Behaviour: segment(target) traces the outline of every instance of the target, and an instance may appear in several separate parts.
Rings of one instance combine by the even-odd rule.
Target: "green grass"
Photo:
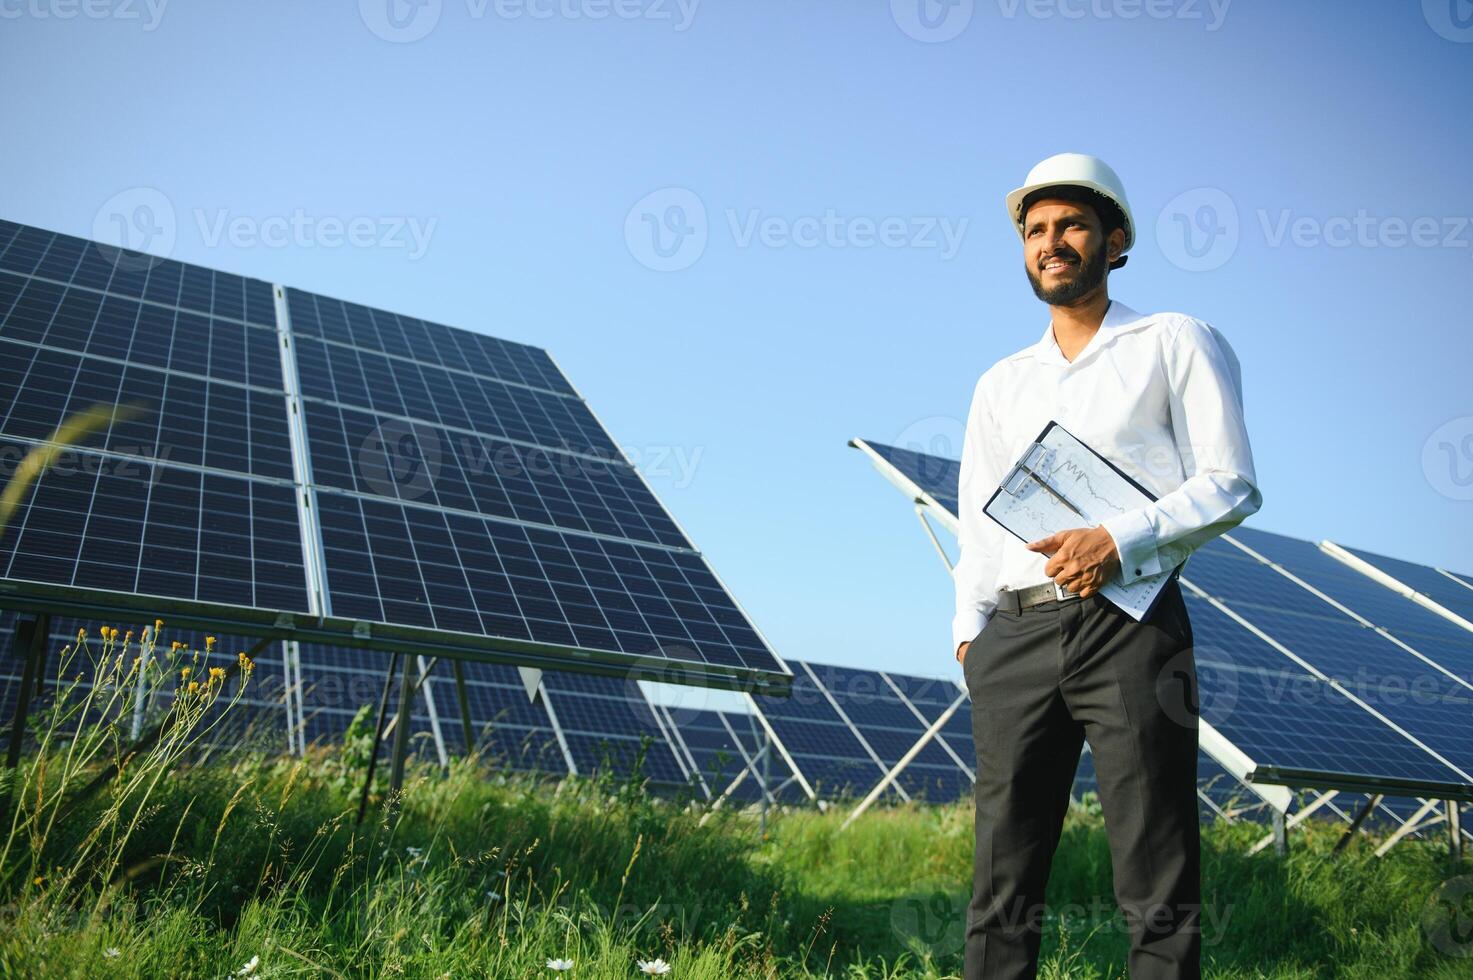
[[[637,960],[662,957],[676,978],[831,976],[857,978],[957,976],[961,966],[961,919],[970,885],[973,816],[969,805],[875,809],[841,832],[844,810],[771,813],[765,839],[753,814],[719,811],[702,827],[699,806],[648,797],[637,780],[548,780],[502,774],[487,760],[456,762],[447,775],[429,767],[412,769],[394,820],[380,803],[361,831],[353,826],[362,741],[295,760],[236,752],[197,765],[206,731],[203,711],[190,717],[152,755],[130,759],[120,780],[69,813],[66,807],[91,772],[119,755],[127,740],[105,722],[108,698],[127,700],[135,669],[124,661],[112,683],[47,704],[34,721],[42,741],[18,771],[0,877],[0,976],[222,977],[258,956],[257,976],[552,977],[547,958],[572,958],[574,977],[638,977]],[[1460,939],[1473,954],[1473,898],[1453,921],[1433,896],[1473,868],[1451,863],[1442,843],[1404,842],[1378,860],[1368,837],[1332,858],[1336,829],[1311,825],[1293,832],[1291,856],[1245,855],[1260,826],[1218,824],[1204,828],[1205,959],[1212,977],[1473,977],[1473,957],[1452,956]],[[1052,872],[1043,977],[1123,977],[1127,940],[1113,909],[1108,846],[1100,815],[1080,808],[1069,819]],[[81,657],[114,664],[113,649],[95,646]],[[157,670],[166,678],[190,660],[181,652]],[[67,729],[66,711],[94,720]]]

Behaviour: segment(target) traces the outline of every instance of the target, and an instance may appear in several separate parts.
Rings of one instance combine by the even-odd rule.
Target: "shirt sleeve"
[[[1170,417],[1174,440],[1186,476],[1180,486],[1151,503],[1102,521],[1119,551],[1123,584],[1171,569],[1186,559],[1196,548],[1232,528],[1257,511],[1262,503],[1244,419],[1240,374],[1231,348],[1208,324],[1186,317],[1165,351],[1164,363],[1170,395]]]
[[[964,435],[958,486],[959,558],[953,570],[956,604],[952,627],[953,654],[962,643],[973,640],[983,629],[997,606],[997,581],[1001,563],[1004,531],[982,509],[1002,478],[1004,463],[999,430],[987,401],[984,375],[975,388]]]

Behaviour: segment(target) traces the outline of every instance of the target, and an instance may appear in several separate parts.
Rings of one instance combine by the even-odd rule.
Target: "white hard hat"
[[[1047,158],[1032,168],[1022,186],[1009,193],[1006,198],[1008,212],[1021,238],[1024,233],[1022,208],[1025,198],[1035,191],[1054,186],[1068,185],[1083,187],[1098,193],[1114,203],[1123,214],[1125,238],[1122,254],[1132,247],[1135,236],[1134,222],[1121,181],[1112,168],[1096,157],[1075,153],[1062,153]]]

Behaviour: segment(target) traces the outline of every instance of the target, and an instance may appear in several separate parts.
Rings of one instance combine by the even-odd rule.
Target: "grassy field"
[[[65,690],[32,719],[40,741],[16,773],[0,863],[0,976],[553,977],[548,959],[571,959],[573,977],[635,977],[643,961],[664,960],[673,978],[792,977],[941,977],[958,975],[972,855],[972,814],[969,804],[873,810],[842,833],[843,810],[773,812],[764,837],[753,814],[720,811],[702,827],[698,805],[649,797],[638,778],[548,781],[499,773],[490,760],[457,761],[448,774],[429,767],[412,770],[401,800],[379,802],[360,831],[353,820],[364,757],[362,736],[298,760],[234,751],[201,758],[238,687],[236,679],[194,673],[200,661],[188,650],[156,651],[157,660],[134,661],[137,644],[92,641],[62,657],[62,677],[100,672],[102,684]],[[1334,829],[1311,827],[1295,832],[1290,858],[1244,854],[1262,828],[1217,823],[1204,834],[1205,951],[1210,977],[1473,977],[1473,868],[1451,864],[1442,843],[1404,842],[1380,860],[1367,837],[1333,858]],[[1044,977],[1123,977],[1127,938],[1113,909],[1107,844],[1099,814],[1081,808],[1070,816],[1050,884]],[[126,734],[108,722],[128,703],[141,670],[170,686],[178,722],[152,749],[125,757]],[[78,792],[104,765],[123,760],[121,775],[89,798]]]

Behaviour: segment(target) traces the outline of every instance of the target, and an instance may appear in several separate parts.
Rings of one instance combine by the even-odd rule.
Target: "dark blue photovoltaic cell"
[[[912,482],[918,486],[955,517],[958,512],[958,492],[960,465],[958,461],[940,456],[865,440],[866,444]]]
[[[304,409],[311,438],[312,475],[316,485],[473,512],[487,516],[686,548],[691,545],[632,468],[621,462],[601,461],[420,423],[413,423],[321,403],[307,402]]]
[[[542,349],[334,299],[290,289],[287,294],[293,332],[299,336],[312,337],[431,364],[507,382],[572,395],[572,387]]]
[[[74,285],[198,313],[275,328],[274,303],[268,283],[120,249],[0,219],[0,240],[6,244],[0,255],[0,269],[35,278]]]
[[[1389,777],[1457,783],[1466,782],[1464,778],[1324,682],[1303,675],[1273,674],[1253,670],[1219,671],[1230,692],[1202,700],[1202,717],[1249,757],[1262,765],[1380,778]],[[1284,718],[1295,719],[1291,729],[1284,724]]]
[[[1463,688],[1467,696],[1473,696],[1473,634],[1439,614],[1373,580],[1328,554],[1312,543],[1255,529],[1239,529],[1232,534],[1235,538],[1362,617],[1394,634],[1425,656],[1469,682]]]
[[[0,578],[265,609],[306,611],[307,604],[295,499],[290,486],[77,452],[68,466],[45,472],[0,539]]]
[[[370,498],[324,493],[318,496],[332,612],[336,616],[522,639],[563,646],[615,651],[733,667],[774,667],[774,657],[697,554],[515,525]]]
[[[667,727],[689,755],[712,798],[720,796],[747,767],[748,759],[755,760],[761,744],[753,741],[750,731],[753,722],[749,715],[704,709],[664,708],[662,710]],[[755,761],[755,769],[749,771],[731,794],[734,799],[747,802],[760,801],[762,761]],[[766,766],[768,785],[775,791],[791,779],[791,772],[779,753],[773,752]],[[795,789],[778,793],[779,800],[794,800]]]
[[[67,451],[37,483],[29,499],[0,539],[0,577],[23,582],[271,610],[306,611],[307,601],[282,378],[271,288],[264,283],[99,246],[50,232],[0,221],[0,354],[8,368],[0,382],[0,453],[17,460],[67,418],[95,405],[128,404],[136,413],[88,436],[83,450]]]
[[[1352,554],[1469,622],[1473,622],[1473,585],[1468,584],[1468,577],[1449,573],[1431,567],[1354,548],[1345,548]]]
[[[640,772],[656,783],[679,787],[691,782],[637,681],[625,678],[551,671],[542,674],[543,696],[550,699],[552,713],[567,742],[581,776],[606,771],[620,777],[629,775],[644,741],[649,740]]]

